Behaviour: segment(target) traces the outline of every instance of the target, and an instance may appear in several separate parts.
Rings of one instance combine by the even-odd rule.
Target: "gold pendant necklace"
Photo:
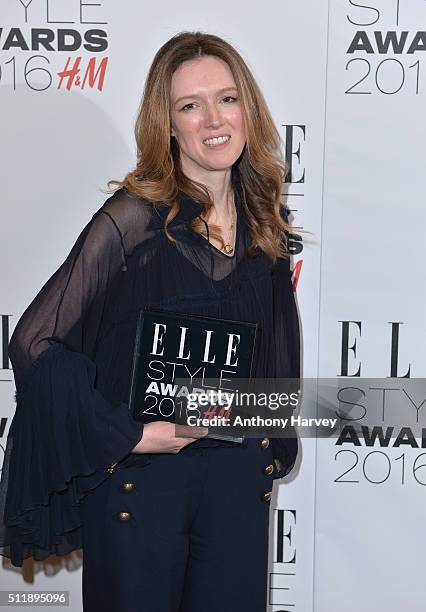
[[[233,220],[230,227],[231,227],[231,236],[234,237],[234,232],[235,219],[236,215],[235,206],[235,202],[234,191],[232,191],[232,208]],[[226,243],[222,249],[225,253],[230,255],[234,252],[234,248],[230,243]],[[235,242],[235,238],[234,238],[234,242]]]

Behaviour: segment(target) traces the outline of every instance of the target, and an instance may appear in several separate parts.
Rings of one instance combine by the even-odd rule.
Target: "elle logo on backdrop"
[[[349,377],[361,377],[361,371],[362,363],[358,361],[358,369],[349,371],[349,357],[356,358],[357,356],[358,345],[360,344],[362,328],[362,321],[357,321],[341,320],[341,345],[341,365],[340,372],[336,376]],[[398,373],[398,362],[400,339],[400,326],[404,323],[400,322],[386,322],[391,326],[390,331],[389,353],[388,354],[389,373],[387,377],[392,378],[410,378],[411,370],[411,364],[409,364],[405,373]],[[350,331],[358,333],[358,337],[350,340]]]
[[[294,611],[296,605],[294,592],[296,575],[296,509],[274,509],[275,526],[274,549],[272,561],[274,565],[273,571],[269,572],[268,589],[268,605],[282,607],[276,612],[285,612]]]

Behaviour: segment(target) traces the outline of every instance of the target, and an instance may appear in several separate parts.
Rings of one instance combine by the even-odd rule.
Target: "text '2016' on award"
[[[237,411],[230,400],[234,392],[247,391],[251,378],[257,323],[230,320],[207,316],[195,315],[145,307],[139,312],[135,340],[129,406],[134,419],[146,423],[154,421],[169,421],[177,424],[204,426],[209,428],[208,437],[242,443],[244,436],[236,434],[232,424]]]

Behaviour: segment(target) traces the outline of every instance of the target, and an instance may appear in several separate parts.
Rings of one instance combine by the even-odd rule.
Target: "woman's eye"
[[[183,106],[181,110],[184,111],[189,111],[195,108],[195,103],[187,103],[187,104]],[[222,99],[227,103],[231,103],[231,104],[238,100],[237,99],[237,98],[233,96],[227,96]]]

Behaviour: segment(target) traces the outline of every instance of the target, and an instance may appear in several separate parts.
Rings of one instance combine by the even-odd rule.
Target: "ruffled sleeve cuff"
[[[127,403],[112,406],[95,387],[96,365],[84,354],[68,350],[64,345],[56,343],[40,355],[17,388],[17,408],[9,431],[0,486],[0,554],[9,557],[15,566],[21,566],[23,559],[31,556],[36,560],[43,560],[52,554],[63,555],[82,546],[80,506],[85,495],[109,477],[108,467],[129,455],[143,435],[143,424],[132,419]]]

